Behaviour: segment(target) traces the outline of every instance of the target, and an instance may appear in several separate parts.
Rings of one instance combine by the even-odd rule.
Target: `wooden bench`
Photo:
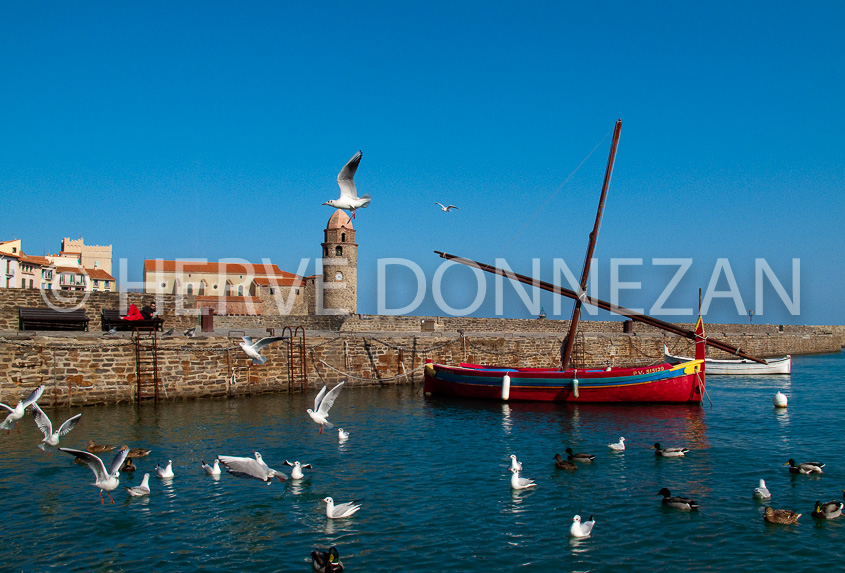
[[[152,327],[159,331],[163,330],[164,319],[157,317],[151,319],[129,320],[123,320],[118,310],[108,309],[102,309],[102,327],[105,332],[114,328],[117,330],[130,330],[135,327]]]
[[[89,320],[86,315],[85,309],[66,310],[62,309],[27,307],[19,307],[19,330],[26,330],[83,330],[87,331]]]

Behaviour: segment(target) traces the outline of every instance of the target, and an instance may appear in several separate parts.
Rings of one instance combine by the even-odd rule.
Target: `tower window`
[[[341,242],[346,242],[346,235],[347,234],[343,233],[341,235]]]
[[[342,256],[342,247],[340,246],[336,246],[335,251],[335,255],[338,256]]]
[[[328,247],[324,247],[324,256],[328,256],[329,252],[328,254]]]
[[[187,287],[187,295],[192,295],[193,293],[193,288],[192,284],[188,284]]]

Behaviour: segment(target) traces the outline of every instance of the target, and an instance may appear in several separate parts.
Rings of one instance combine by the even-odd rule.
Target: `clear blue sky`
[[[29,254],[57,252],[62,236],[113,246],[115,260],[128,259],[130,280],[140,280],[143,258],[268,259],[293,273],[305,257],[311,275],[331,208],[320,204],[339,195],[336,173],[359,148],[364,153],[355,183],[374,200],[355,220],[359,250],[359,313],[377,312],[377,260],[397,256],[421,266],[427,280],[425,301],[411,314],[440,314],[431,292],[441,250],[487,262],[503,256],[515,271],[531,275],[531,259],[539,258],[542,279],[553,280],[553,259],[561,257],[578,276],[595,214],[615,120],[623,119],[621,140],[598,245],[598,296],[610,300],[611,258],[641,258],[643,265],[622,267],[620,279],[643,287],[621,291],[619,303],[649,310],[678,268],[652,264],[655,258],[688,258],[693,263],[664,306],[694,308],[722,259],[728,260],[745,308],[755,308],[755,259],[763,258],[793,298],[793,259],[800,259],[800,313],[794,316],[767,280],[761,285],[765,308],[755,323],[845,324],[842,108],[845,4],[838,2],[793,3],[563,2],[511,3],[282,2],[68,3],[39,1],[7,4],[0,19],[2,73],[0,167],[4,212],[0,239],[20,238]],[[475,279],[467,268],[446,271],[442,296],[453,308],[467,308],[476,295]],[[410,304],[417,286],[409,269],[389,266],[386,302],[391,309]],[[706,315],[709,322],[747,321],[733,297],[715,296]],[[510,286],[505,287],[504,316],[533,316]],[[474,316],[495,315],[494,282],[490,277],[486,298]],[[441,214],[434,201],[455,203],[462,210]],[[730,292],[728,277],[720,271],[714,291]],[[543,295],[541,305],[552,316],[553,297]],[[559,318],[569,318],[571,302],[563,302]]]

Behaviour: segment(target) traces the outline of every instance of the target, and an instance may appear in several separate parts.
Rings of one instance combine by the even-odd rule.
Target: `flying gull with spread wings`
[[[354,176],[362,157],[362,152],[358,151],[347,163],[341,170],[338,175],[337,180],[341,193],[339,198],[325,202],[323,205],[328,205],[337,208],[350,211],[354,219],[357,208],[365,208],[371,203],[371,198],[368,193],[359,198],[354,180]]]

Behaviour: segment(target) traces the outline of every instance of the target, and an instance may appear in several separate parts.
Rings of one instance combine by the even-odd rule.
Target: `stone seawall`
[[[456,334],[435,332],[411,334],[332,332],[309,333],[305,342],[307,362],[307,388],[316,388],[346,380],[349,386],[371,386],[420,382],[426,358],[445,363],[469,362],[519,366],[549,367],[558,364],[563,333]],[[87,405],[136,401],[136,342],[126,333],[111,338],[98,335],[28,336],[9,333],[0,337],[0,401],[14,404],[41,383],[47,387],[41,402],[46,405]],[[262,366],[251,365],[237,344],[238,337],[213,336],[189,338],[179,336],[158,339],[158,357],[163,399],[192,399],[290,391],[287,343],[278,343],[265,347],[262,352],[269,360]],[[676,336],[653,333],[629,334],[596,332],[578,334],[573,355],[574,367],[589,367],[649,365],[661,361],[664,343],[673,353],[691,355],[692,343]],[[779,333],[758,335],[726,333],[725,340],[759,356],[838,352],[841,348],[841,336],[830,333]]]

